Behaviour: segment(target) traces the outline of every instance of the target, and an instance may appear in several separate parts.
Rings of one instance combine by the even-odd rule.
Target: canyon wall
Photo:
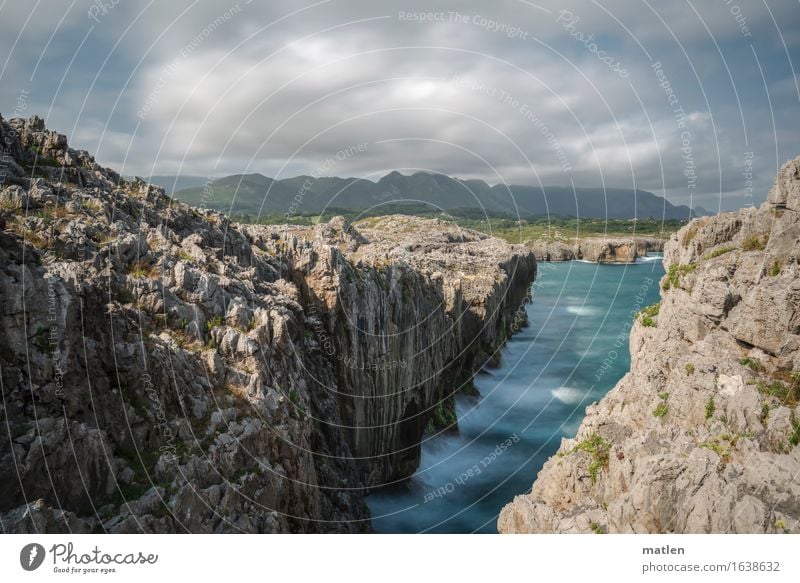
[[[98,164],[88,153],[69,148],[65,136],[46,130],[40,118],[0,120],[0,239],[2,431],[0,435],[0,524],[4,532],[351,532],[369,530],[369,516],[363,497],[368,488],[408,476],[417,468],[422,431],[456,428],[452,393],[468,383],[475,369],[496,357],[496,349],[525,316],[519,311],[536,272],[531,252],[479,234],[413,218],[387,217],[379,224],[354,227],[339,219],[312,229],[236,225],[220,214],[179,204],[141,180],[128,181]]]
[[[312,231],[299,227],[247,227],[256,244],[286,259],[286,277],[297,285],[304,306],[321,317],[314,334],[332,358],[338,387],[337,397],[345,435],[363,469],[368,486],[381,486],[410,476],[418,465],[423,431],[457,430],[453,396],[460,390],[472,390],[472,372],[499,359],[499,349],[515,325],[525,324],[524,304],[536,271],[536,262],[528,250],[440,221],[403,216],[368,219],[353,226],[340,217]]]
[[[545,463],[529,493],[518,496],[502,510],[498,523],[500,532],[729,533],[795,533],[800,531],[800,409],[800,173],[800,157],[784,165],[763,206],[694,220],[674,235],[666,245],[660,303],[645,309],[635,322],[630,338],[631,370],[600,402],[589,407],[575,439],[563,439],[557,454]]]

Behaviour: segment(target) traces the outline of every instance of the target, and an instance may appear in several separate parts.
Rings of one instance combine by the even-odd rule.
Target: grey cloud
[[[223,174],[246,171],[286,175],[310,172],[347,145],[369,143],[367,151],[337,162],[331,174],[369,176],[396,168],[422,168],[497,182],[633,186],[667,194],[674,202],[730,207],[744,204],[742,171],[745,152],[754,151],[755,194],[763,197],[779,162],[796,153],[790,123],[798,115],[798,97],[788,58],[796,58],[798,37],[787,25],[797,13],[796,2],[742,3],[739,22],[726,3],[540,2],[541,9],[512,0],[490,5],[460,2],[415,5],[395,1],[363,2],[334,0],[316,5],[284,1],[267,4],[239,2],[120,2],[95,22],[86,17],[93,2],[78,1],[66,15],[62,3],[42,1],[12,52],[10,32],[21,29],[28,13],[19,3],[0,12],[0,43],[11,57],[0,88],[1,113],[10,114],[22,86],[31,89],[26,114],[50,111],[48,123],[72,135],[75,144],[96,151],[100,160],[130,173]],[[682,134],[669,98],[650,66],[658,60],[690,122],[691,162],[698,171],[693,188],[688,184]],[[63,16],[54,44],[42,61],[54,72],[75,57],[73,67],[55,100],[54,83],[40,75],[25,82],[45,43]],[[461,12],[467,22],[407,22],[398,18],[399,11]],[[760,73],[748,45],[752,43],[761,59],[769,92],[759,88]],[[620,78],[593,50],[622,65],[629,75]],[[556,19],[561,8],[580,18],[570,29]],[[78,53],[74,52],[91,25],[94,29]],[[519,27],[512,39],[503,25]],[[732,89],[740,92],[742,115]],[[98,85],[88,86],[100,70]],[[106,56],[111,64],[99,70]]]

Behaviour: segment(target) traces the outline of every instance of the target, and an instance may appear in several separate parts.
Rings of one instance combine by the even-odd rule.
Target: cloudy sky
[[[101,163],[138,175],[179,174],[214,176],[253,171],[280,178],[310,173],[377,178],[391,170],[428,170],[495,183],[635,187],[666,195],[672,202],[727,209],[762,201],[779,165],[800,153],[800,92],[795,72],[800,66],[800,3],[796,0],[709,0],[662,2],[647,0],[449,2],[361,1],[351,0],[240,2],[196,0],[147,1],[111,0],[0,0],[0,113],[5,117],[40,115],[78,147],[94,152]]]

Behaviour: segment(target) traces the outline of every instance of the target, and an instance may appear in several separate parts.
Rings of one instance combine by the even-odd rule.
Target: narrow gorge
[[[37,118],[0,120],[0,136],[6,151],[0,161],[0,190],[2,341],[3,432],[0,437],[0,519],[6,532],[368,532],[370,517],[363,498],[367,490],[408,477],[417,469],[422,432],[452,429],[457,425],[453,399],[454,392],[471,387],[472,373],[493,360],[515,324],[520,325],[537,262],[530,250],[435,220],[391,216],[352,225],[340,218],[312,228],[240,225],[215,212],[175,202],[160,189],[99,166],[88,152],[70,149],[64,136],[48,130]]]

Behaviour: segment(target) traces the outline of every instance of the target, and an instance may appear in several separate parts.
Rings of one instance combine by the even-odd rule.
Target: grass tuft
[[[744,240],[742,244],[742,248],[744,252],[763,250],[766,245],[764,241],[760,238],[756,236],[751,236]]]
[[[648,327],[657,327],[657,322],[654,318],[658,316],[660,308],[660,302],[646,307],[642,309],[639,313],[641,316],[642,325]]]
[[[756,372],[761,372],[765,369],[763,365],[759,360],[748,357],[746,357],[739,360],[739,364],[746,366],[752,370]]]
[[[612,444],[597,433],[593,433],[585,439],[577,444],[569,453],[573,453],[577,451],[582,451],[588,453],[592,459],[589,466],[590,481],[594,484],[601,469],[608,467],[610,450]]]
[[[728,253],[735,250],[737,248],[730,246],[718,248],[708,253],[705,257],[705,259],[712,259]]]
[[[705,407],[705,419],[710,419],[713,415],[715,411],[715,404],[713,396],[707,400]]]
[[[682,287],[679,285],[682,277],[696,270],[697,264],[670,264],[666,277],[662,285],[662,289],[666,291],[673,287]]]

